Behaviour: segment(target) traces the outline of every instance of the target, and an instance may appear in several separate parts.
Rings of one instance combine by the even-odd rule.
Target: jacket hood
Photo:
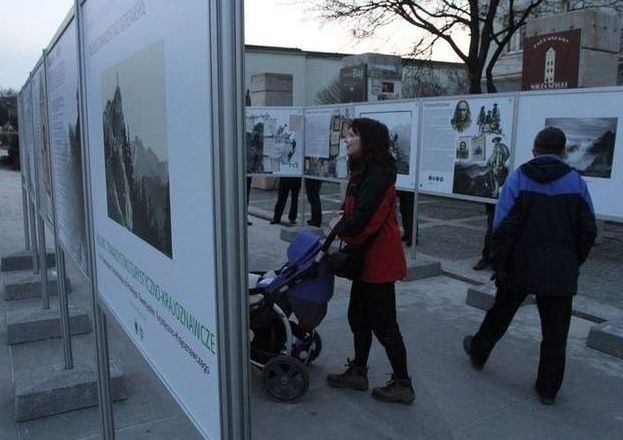
[[[546,155],[544,156],[540,156],[522,165],[521,168],[522,172],[529,178],[539,183],[546,183],[554,181],[564,176],[573,170],[566,164],[565,164],[560,157],[552,155]]]

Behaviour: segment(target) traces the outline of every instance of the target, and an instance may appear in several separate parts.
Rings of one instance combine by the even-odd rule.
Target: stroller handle
[[[337,233],[334,227],[329,233],[325,239],[323,244],[320,249],[320,250],[323,254],[327,254],[331,246],[335,240],[337,236]]]

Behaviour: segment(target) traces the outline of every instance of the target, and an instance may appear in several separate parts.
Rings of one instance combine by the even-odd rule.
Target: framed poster
[[[511,168],[514,103],[514,96],[497,95],[494,97],[470,97],[439,100],[423,100],[422,105],[422,122],[420,143],[421,153],[419,176],[419,191],[468,199],[496,200]]]
[[[356,115],[355,106],[332,106],[330,107],[313,107],[305,110],[305,152],[304,171],[306,176],[336,179],[347,179],[348,175],[346,148],[344,140],[349,123]]]
[[[32,78],[33,133],[34,162],[37,167],[35,175],[38,181],[39,188],[38,197],[38,208],[42,217],[49,223],[53,222],[52,203],[52,186],[50,164],[50,155],[47,132],[46,95],[46,88],[43,58],[38,64],[33,73]]]
[[[417,155],[418,112],[419,106],[418,102],[396,102],[394,103],[362,105],[357,108],[357,117],[362,118],[366,117],[380,121],[388,127],[390,138],[390,148],[396,160],[397,172],[397,179],[396,186],[401,189],[414,190],[415,186]]]
[[[245,115],[245,136],[247,152],[247,174],[271,174],[281,176],[290,176],[297,177],[303,175],[303,153],[304,149],[303,112],[301,108],[289,107],[280,108],[270,107],[247,107]]]
[[[83,5],[88,139],[98,295],[205,438],[221,438],[221,411],[217,308],[213,177],[211,61],[210,3],[201,1],[173,2],[162,0],[121,2],[113,0],[87,0]],[[165,23],[184,23],[184,33],[177,27]]]
[[[522,94],[519,99],[518,114],[517,141],[514,163],[516,167],[532,158],[533,141],[537,133],[542,129],[549,126],[560,128],[565,134],[567,139],[565,161],[582,175],[586,181],[593,201],[596,214],[608,218],[623,220],[623,204],[620,200],[620,191],[623,186],[623,109],[620,104],[623,99],[623,92],[620,88],[615,90],[548,92]]]
[[[58,239],[64,250],[78,265],[85,275],[88,271],[82,166],[82,149],[80,135],[80,122],[78,114],[78,82],[75,20],[72,20],[48,51],[46,55],[48,115],[50,127],[49,138],[52,174],[54,182],[54,209]]]

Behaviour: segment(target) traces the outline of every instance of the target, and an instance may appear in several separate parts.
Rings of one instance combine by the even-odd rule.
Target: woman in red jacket
[[[344,206],[344,215],[336,227],[337,234],[348,246],[364,250],[365,256],[362,276],[352,284],[348,316],[350,326],[354,336],[355,357],[353,361],[348,360],[347,369],[343,374],[330,374],[327,379],[331,386],[364,391],[368,389],[367,364],[373,333],[384,347],[393,369],[392,377],[386,386],[373,389],[372,395],[380,400],[404,403],[412,402],[415,396],[407,368],[407,353],[397,321],[395,290],[395,282],[404,278],[406,274],[406,263],[396,216],[395,161],[389,149],[390,141],[388,128],[380,122],[368,118],[354,119],[346,139],[350,176]]]

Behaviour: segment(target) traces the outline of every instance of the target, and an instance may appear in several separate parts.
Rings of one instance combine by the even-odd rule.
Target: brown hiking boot
[[[329,374],[327,377],[327,381],[329,385],[337,388],[348,388],[360,391],[366,391],[368,388],[367,368],[354,365],[349,359],[346,365],[347,369],[344,373],[338,374]]]
[[[393,373],[390,381],[383,387],[378,387],[373,389],[372,394],[373,397],[381,401],[387,402],[409,404],[415,400],[415,393],[410,379],[398,379]]]

